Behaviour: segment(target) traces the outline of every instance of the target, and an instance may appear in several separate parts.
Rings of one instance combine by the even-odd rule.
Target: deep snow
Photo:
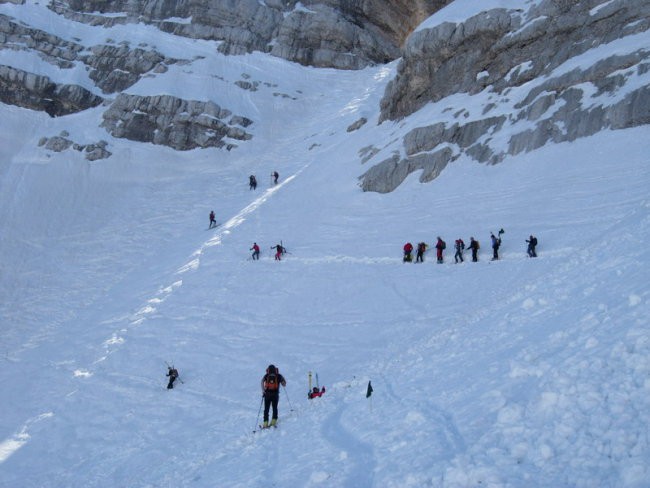
[[[164,53],[207,57],[139,82],[130,93],[169,94],[214,102],[253,119],[253,140],[232,151],[198,150],[182,153],[112,138],[98,127],[103,108],[59,119],[5,105],[0,120],[0,287],[1,355],[0,486],[19,487],[299,487],[538,487],[649,487],[650,361],[648,259],[644,245],[650,236],[650,213],[647,127],[602,133],[590,138],[552,146],[487,167],[461,157],[430,184],[420,184],[414,174],[392,194],[361,193],[356,180],[368,167],[359,164],[359,150],[372,144],[382,150],[371,162],[390,156],[408,129],[452,117],[458,107],[477,115],[495,94],[458,95],[427,106],[404,121],[377,126],[379,100],[395,65],[354,72],[309,69],[259,54],[221,57],[210,43],[178,39],[140,26],[137,33]],[[134,29],[97,30],[60,20],[35,1],[24,6],[0,5],[1,12],[91,43],[129,38]],[[279,429],[254,434],[260,402],[259,379],[272,361],[289,381],[281,396]],[[114,157],[89,164],[77,152],[49,153],[36,145],[40,137],[56,135],[65,128],[78,143],[107,139]],[[400,250],[405,241],[434,243],[438,234],[447,240],[446,263],[438,266],[430,250],[424,264],[402,264]],[[482,243],[480,263],[453,264],[452,241],[473,236]],[[307,371],[315,371],[329,391],[318,400],[307,400]],[[489,233],[505,228],[501,261],[489,262]],[[165,389],[165,361],[174,362],[184,382],[171,392]],[[244,72],[261,83],[258,92],[243,91],[233,84]],[[538,259],[527,259],[525,239],[532,233],[539,237]],[[585,67],[608,53],[601,47],[573,62]],[[270,247],[281,240],[291,253],[275,263]],[[345,128],[364,115],[370,122],[351,135]],[[251,262],[249,249],[255,240],[262,248],[262,260]],[[220,227],[207,230],[209,210],[215,209]],[[520,96],[515,90],[499,108],[505,112]],[[256,192],[248,190],[248,175],[255,173],[260,184]],[[33,57],[34,71],[58,76]],[[272,187],[269,174],[278,169],[281,184]],[[630,78],[631,87],[648,81],[646,76]],[[369,379],[375,390],[370,400],[364,396]],[[616,43],[616,50],[638,48],[631,43]]]

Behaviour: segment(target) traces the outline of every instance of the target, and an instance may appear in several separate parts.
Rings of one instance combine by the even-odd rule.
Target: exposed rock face
[[[104,93],[114,93],[122,91],[133,85],[144,75],[151,72],[166,72],[166,66],[177,62],[179,60],[167,58],[155,51],[148,51],[140,48],[130,49],[128,45],[115,46],[111,45],[94,46],[91,50],[92,54],[80,56],[80,60],[92,68],[89,74],[90,78],[101,88]]]
[[[570,59],[606,43],[650,29],[650,3],[631,0],[569,2],[560,0],[546,0],[527,12],[498,9],[479,14],[458,25],[446,23],[414,33],[408,41],[396,77],[388,86],[381,103],[381,120],[403,118],[426,105],[456,93],[478,94],[487,88],[502,106],[512,106],[506,115],[490,116],[497,104],[485,104],[482,114],[472,114],[470,121],[462,120],[470,114],[461,111],[455,115],[456,122],[439,123],[413,130],[403,140],[403,158],[390,157],[363,175],[361,185],[364,190],[384,192],[394,190],[411,171],[423,169],[420,181],[427,181],[449,162],[464,154],[480,162],[495,164],[512,155],[538,148],[549,142],[571,141],[607,129],[618,129],[650,123],[650,90],[647,82],[642,81],[650,69],[650,50],[642,46],[633,54],[612,56],[594,64],[577,63],[573,69],[561,68]],[[513,134],[506,145],[491,146],[490,142],[504,128]],[[608,93],[607,103],[594,106],[593,97]],[[517,133],[517,126],[527,126]],[[439,157],[449,157],[445,163]]]
[[[274,55],[308,65],[349,69],[359,69],[370,64],[387,62],[399,56],[399,49],[409,33],[426,17],[452,0],[360,0],[353,2],[345,0],[270,0],[265,2],[257,0],[150,0],[139,2],[124,0],[63,0],[49,3],[50,9],[75,20],[95,25],[114,25],[118,23],[145,22],[154,24],[164,31],[192,38],[224,41],[218,48],[226,54],[238,54],[254,51],[270,52]],[[179,23],[179,18],[188,20]]]
[[[52,117],[66,115],[84,110],[99,105],[104,99],[93,94],[84,88],[76,85],[60,84],[53,83],[47,76],[40,76],[6,66],[0,66],[0,101],[10,104],[34,110],[45,111]]]
[[[86,47],[34,28],[30,28],[15,22],[7,16],[0,15],[0,46],[14,50],[35,51],[46,61],[62,69],[74,68],[75,62],[81,62],[91,68],[89,76],[105,94],[119,92],[133,85],[143,76],[148,73],[165,71],[167,65],[178,62],[179,60],[167,58],[154,50],[146,50],[140,47],[133,49],[127,44],[117,45],[100,45],[91,47],[89,54]]]
[[[41,146],[50,151],[57,152],[62,152],[71,148],[80,152],[85,152],[85,160],[94,161],[110,157],[112,153],[106,149],[108,143],[102,140],[96,143],[84,145],[75,143],[69,138],[69,133],[66,131],[62,131],[58,136],[54,136],[49,138],[45,137],[41,138],[38,145]]]
[[[167,146],[180,150],[187,150],[195,148],[219,147],[234,148],[235,144],[224,139],[244,141],[253,137],[242,128],[252,123],[248,118],[233,115],[228,111],[211,102],[188,101],[169,96],[144,97],[121,94],[104,114],[103,126],[115,137]]]

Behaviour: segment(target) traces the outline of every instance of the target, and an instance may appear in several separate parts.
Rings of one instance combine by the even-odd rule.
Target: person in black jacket
[[[271,364],[266,370],[266,374],[262,377],[261,384],[262,392],[264,399],[264,407],[263,428],[268,428],[269,426],[276,427],[278,416],[278,407],[280,386],[286,386],[286,380],[279,372],[278,368]],[[272,417],[270,425],[269,423],[269,411],[272,406]]]
[[[477,263],[478,259],[478,251],[480,248],[479,242],[477,241],[472,237],[470,237],[470,242],[468,247],[471,251],[472,255],[472,261]]]
[[[169,377],[169,381],[167,387],[167,389],[173,389],[173,384],[178,377],[179,376],[178,372],[174,367],[170,366],[168,366],[168,372],[166,376]]]
[[[249,189],[254,190],[256,189],[257,185],[256,177],[254,175],[250,175],[249,178]]]
[[[529,239],[525,241],[528,243],[527,253],[529,257],[537,257],[536,251],[537,239],[537,238],[532,235],[530,235]]]

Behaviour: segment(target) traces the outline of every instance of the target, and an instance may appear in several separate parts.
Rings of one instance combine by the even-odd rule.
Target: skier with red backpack
[[[278,406],[280,386],[286,386],[286,379],[278,372],[280,371],[272,364],[266,369],[266,373],[261,380],[261,385],[264,401],[264,412],[262,428],[275,427],[277,423],[278,415]],[[269,411],[272,406],[272,417],[269,425]]]

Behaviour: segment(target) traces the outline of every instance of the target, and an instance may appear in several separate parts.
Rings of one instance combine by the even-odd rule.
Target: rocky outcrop
[[[126,43],[118,46],[112,45],[103,45],[91,47],[91,54],[80,56],[80,60],[92,68],[88,76],[107,94],[119,92],[135,84],[145,74],[153,72],[161,73],[166,71],[168,65],[178,62],[178,60],[165,57],[154,50],[145,50],[141,48],[131,49]]]
[[[38,145],[52,152],[62,152],[71,148],[77,151],[85,153],[85,160],[94,161],[110,157],[112,153],[106,149],[108,144],[106,141],[102,140],[98,142],[85,145],[75,143],[69,138],[69,134],[67,131],[63,131],[57,136],[40,138]]]
[[[486,103],[481,114],[471,114],[461,111],[455,114],[453,122],[442,122],[410,131],[403,139],[402,157],[393,155],[362,175],[361,188],[370,191],[393,191],[412,171],[423,170],[419,180],[427,181],[449,162],[464,154],[480,162],[496,164],[507,156],[533,150],[551,142],[571,141],[607,129],[618,129],[650,123],[650,92],[647,74],[650,70],[650,51],[640,46],[636,52],[623,55],[614,54],[597,62],[582,61],[569,68],[566,62],[600,45],[650,30],[650,4],[626,0],[578,2],[547,0],[526,12],[498,9],[481,13],[460,24],[446,23],[417,32],[409,39],[395,79],[389,83],[381,103],[381,120],[400,119],[418,110],[428,103],[439,101],[452,94],[465,93],[470,96],[488,90],[499,103]],[[509,134],[507,142],[492,143],[504,129]],[[493,111],[504,112],[508,115],[490,116]]]
[[[18,23],[6,16],[0,14],[0,46],[5,49],[37,52],[42,59],[62,69],[74,68],[75,62],[81,62],[90,67],[89,76],[105,94],[115,93],[130,87],[147,74],[165,72],[168,66],[180,60],[165,57],[154,50],[147,50],[142,47],[133,49],[126,43],[118,45],[101,45],[90,47],[90,53],[84,46]]]
[[[48,77],[37,75],[9,67],[0,65],[0,102],[40,111],[44,111],[53,117],[71,114],[95,107],[102,103],[103,99],[93,94],[84,88],[77,85],[61,84],[54,83]]]
[[[115,137],[167,146],[179,150],[213,147],[224,147],[229,150],[237,146],[232,141],[247,141],[253,136],[243,129],[252,124],[251,120],[241,116],[233,116],[230,111],[223,109],[212,102],[189,101],[166,95],[151,97],[144,97],[121,94],[103,115],[104,121],[102,125]]]
[[[49,3],[49,8],[66,17],[93,25],[111,26],[119,23],[144,22],[156,25],[163,31],[191,38],[222,41],[219,46],[220,51],[227,54],[240,54],[255,51],[265,52],[307,65],[345,69],[358,69],[376,63],[384,63],[399,57],[400,48],[409,33],[430,14],[450,2],[450,0],[360,0],[353,2],[345,0],[238,0],[187,0],[183,1],[151,0],[140,2],[125,0],[60,0]]]

